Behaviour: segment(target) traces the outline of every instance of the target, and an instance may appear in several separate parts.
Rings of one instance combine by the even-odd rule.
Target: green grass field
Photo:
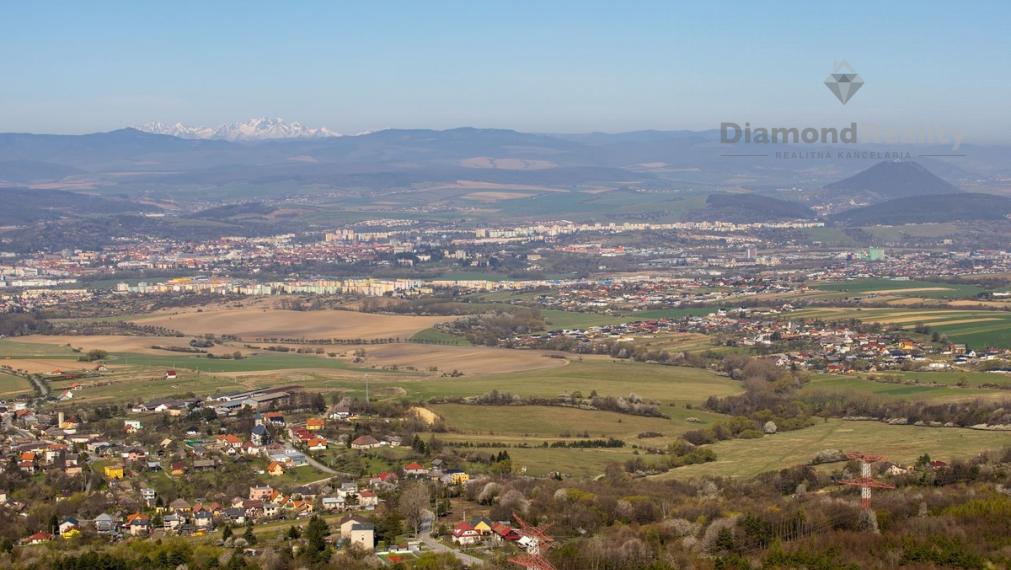
[[[451,432],[431,434],[452,448],[462,443],[493,445],[502,443],[502,447],[480,447],[480,451],[495,452],[506,449],[512,458],[514,469],[520,471],[526,467],[526,474],[542,476],[556,470],[570,476],[589,477],[601,474],[608,463],[625,461],[635,456],[634,446],[663,448],[686,431],[700,428],[726,417],[704,411],[672,406],[663,409],[671,418],[642,417],[603,411],[541,406],[480,406],[457,404],[440,404],[427,406],[444,419]],[[580,440],[584,434],[593,439],[617,438],[626,442],[626,447],[579,449],[542,447],[545,442]],[[638,435],[645,432],[661,433],[658,437],[639,439]],[[689,417],[697,418],[699,423],[685,421]]]
[[[0,398],[4,398],[24,393],[31,392],[32,389],[30,383],[25,379],[18,376],[0,372]]]
[[[961,377],[956,373],[938,373],[881,373],[874,375],[880,378],[896,376],[903,378],[904,383],[890,383],[870,380],[867,375],[844,376],[824,375],[815,375],[803,389],[804,393],[828,392],[896,400],[911,400],[931,402],[950,402],[980,399],[1011,399],[1011,391],[994,388],[980,388],[979,385],[985,382],[1005,385],[1011,383],[1011,379],[997,375],[977,373],[972,375],[968,387],[959,387],[955,385]]]
[[[437,397],[460,397],[480,395],[495,390],[526,396],[554,397],[579,391],[586,397],[595,389],[601,396],[622,396],[634,392],[642,398],[663,403],[682,402],[700,403],[711,395],[724,396],[742,391],[739,383],[703,369],[653,365],[626,361],[616,361],[601,359],[589,359],[581,361],[573,361],[562,367],[472,377],[419,379],[382,377],[372,379],[372,388],[398,387],[406,399],[425,400]],[[359,395],[364,394],[362,381],[333,380],[327,386],[347,390]]]
[[[305,368],[324,369],[352,369],[345,360],[321,356],[290,353],[274,353],[266,352],[254,354],[242,359],[216,359],[182,354],[178,356],[170,355],[154,355],[131,353],[114,353],[108,361],[112,364],[122,364],[157,368],[198,370],[202,372],[247,372]]]
[[[670,319],[678,319],[687,316],[704,316],[719,310],[719,307],[703,306],[698,307],[688,307],[650,310],[625,313],[627,320],[640,320],[659,319],[663,318]]]
[[[829,291],[845,292],[856,295],[862,295],[878,291],[901,295],[918,297],[958,299],[972,298],[985,290],[975,285],[913,280],[905,281],[900,281],[889,279],[859,279],[861,280],[846,281],[827,283],[816,286],[816,288]],[[937,289],[937,290],[903,291],[912,289]]]
[[[535,448],[508,448],[508,452],[512,461],[514,472],[535,476],[545,476],[556,470],[567,477],[591,478],[603,473],[608,464],[625,462],[635,457],[635,450],[627,448],[601,449]]]
[[[44,344],[19,342],[7,339],[4,339],[0,341],[0,363],[7,358],[36,358],[53,359],[62,358],[75,359],[80,355],[72,351],[69,347],[52,344]]]
[[[607,315],[590,312],[580,312],[549,309],[540,311],[546,322],[545,328],[548,330],[565,329],[584,329],[588,327],[622,323],[631,320],[626,317],[618,315]]]
[[[638,433],[650,431],[670,434],[674,426],[671,421],[663,418],[643,417],[611,412],[558,407],[536,406],[483,406],[459,404],[440,404],[427,407],[445,420],[449,429],[471,434],[520,436],[525,438],[566,437],[587,432],[591,438],[603,438],[634,439]]]
[[[827,307],[800,310],[786,314],[787,318],[796,319],[819,319],[840,321],[854,319],[866,322],[877,322],[887,325],[896,325],[906,329],[911,329],[921,323],[929,327],[931,331],[936,331],[945,335],[953,342],[967,344],[975,348],[981,349],[988,346],[1011,347],[1011,313],[1003,311],[940,309],[917,309],[905,307],[885,308],[837,308]]]
[[[656,319],[678,319],[686,316],[707,315],[719,309],[707,306],[649,310],[643,311],[626,311],[612,315],[589,312],[580,312],[549,309],[542,311],[549,330],[564,328],[583,328]]]
[[[472,344],[465,338],[447,333],[433,327],[422,330],[412,336],[411,339],[413,341],[447,345],[462,346],[469,346]]]
[[[1011,437],[1008,432],[992,432],[958,428],[936,428],[909,426],[892,426],[878,422],[849,422],[838,420],[830,420],[811,427],[751,440],[728,440],[709,446],[718,454],[715,462],[682,467],[663,474],[658,478],[690,478],[704,476],[717,476],[745,478],[765,472],[808,463],[818,451],[825,449],[881,454],[891,461],[901,463],[911,463],[924,453],[929,453],[932,458],[943,460],[972,457],[984,450],[1000,449],[1011,444]]]
[[[950,236],[958,232],[960,228],[957,224],[949,223],[922,223],[900,226],[868,226],[860,228],[873,235],[877,240],[888,241],[900,241],[910,237],[919,237],[934,238]]]
[[[73,399],[65,405],[72,405],[76,402],[90,402],[105,401],[126,402],[145,401],[161,397],[191,393],[203,396],[248,389],[249,385],[231,378],[197,373],[180,369],[175,380],[163,380],[163,370],[157,370],[131,367],[104,374],[101,378],[84,380],[56,380],[48,382],[55,393],[68,389],[71,384],[79,382],[85,387],[74,392]]]

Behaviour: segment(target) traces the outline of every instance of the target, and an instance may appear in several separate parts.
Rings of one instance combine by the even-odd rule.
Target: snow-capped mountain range
[[[287,122],[280,118],[268,118],[262,117],[240,122],[213,127],[189,126],[179,123],[171,124],[159,122],[153,122],[137,127],[140,130],[151,133],[168,135],[190,139],[206,139],[236,141],[254,141],[278,139],[338,137],[343,136],[324,127],[314,128],[308,127],[298,122]]]

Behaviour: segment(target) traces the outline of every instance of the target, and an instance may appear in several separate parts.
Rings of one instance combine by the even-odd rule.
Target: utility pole
[[[845,455],[851,460],[859,460],[861,472],[859,478],[841,481],[843,485],[859,487],[861,491],[861,505],[864,515],[874,531],[877,532],[877,524],[876,517],[871,507],[872,489],[894,489],[895,485],[880,481],[872,476],[872,463],[886,460],[883,456],[867,454],[856,452],[850,452]]]
[[[364,374],[365,384],[365,402],[366,412],[370,411],[369,410],[369,391],[368,374]]]
[[[545,554],[555,543],[555,539],[546,533],[550,525],[533,526],[528,523],[517,514],[513,512],[513,517],[519,525],[518,533],[527,539],[527,543],[525,547],[526,553],[509,559],[510,562],[527,570],[556,570],[556,567],[545,558]]]

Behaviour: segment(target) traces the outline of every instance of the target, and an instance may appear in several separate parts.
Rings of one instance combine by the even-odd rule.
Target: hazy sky
[[[767,126],[832,126],[857,121],[893,128],[959,130],[971,141],[1011,139],[1011,32],[1011,3],[807,1],[766,7],[760,2],[598,2],[577,1],[425,2],[5,2],[0,9],[0,131],[87,133],[157,120],[210,126],[260,116],[277,116],[348,133],[384,128],[502,127],[541,132],[649,129],[710,129],[725,120]],[[864,79],[864,88],[844,107],[822,83],[837,60],[847,60]]]

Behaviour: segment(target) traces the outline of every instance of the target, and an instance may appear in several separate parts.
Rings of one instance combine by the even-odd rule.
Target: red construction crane
[[[894,489],[895,486],[875,479],[872,475],[871,467],[872,463],[885,460],[884,456],[853,452],[849,452],[845,456],[851,460],[859,460],[861,467],[861,475],[859,478],[840,481],[844,485],[859,487],[861,490],[861,505],[863,509],[868,510],[871,508],[871,497],[872,489]]]
[[[545,532],[551,525],[532,526],[514,512],[513,517],[520,526],[517,530],[521,537],[520,543],[525,547],[527,553],[509,559],[509,561],[528,570],[557,570],[543,555],[554,545],[555,539]]]

